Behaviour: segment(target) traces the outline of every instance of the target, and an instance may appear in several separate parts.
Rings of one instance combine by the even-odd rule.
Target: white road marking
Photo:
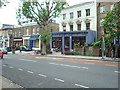
[[[22,71],[24,70],[19,68],[18,70]]]
[[[52,63],[48,63],[54,65],[65,66],[74,68],[78,68],[89,69],[86,67],[82,67],[70,65],[62,64]]]
[[[21,59],[19,60],[26,61],[37,62],[37,61],[25,59]]]
[[[83,63],[86,64],[95,64],[93,63]]]
[[[29,71],[26,72],[33,74],[33,72]]]
[[[43,77],[47,77],[47,76],[42,74],[38,74],[38,75]]]
[[[63,82],[64,84],[64,80],[56,78],[55,79],[56,81]]]
[[[88,87],[83,85],[77,84],[74,85],[79,87],[86,88],[90,88]]]
[[[113,72],[120,73],[120,71],[115,71]]]
[[[9,68],[13,68],[11,65]]]
[[[7,65],[2,65],[5,66]]]
[[[8,58],[10,57],[6,57],[4,58]]]

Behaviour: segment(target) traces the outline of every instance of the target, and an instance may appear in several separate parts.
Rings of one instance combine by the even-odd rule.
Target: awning
[[[14,41],[22,41],[22,39],[14,39]]]
[[[30,38],[30,40],[35,40],[39,39],[39,35],[32,35]]]
[[[30,40],[30,37],[32,36],[23,36],[23,38],[22,36],[23,40]]]

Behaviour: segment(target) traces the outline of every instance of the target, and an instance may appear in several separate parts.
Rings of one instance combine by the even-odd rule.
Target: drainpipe
[[[10,38],[8,34],[8,47],[10,47]]]
[[[40,41],[41,34],[39,37],[39,50],[41,50],[41,39]]]

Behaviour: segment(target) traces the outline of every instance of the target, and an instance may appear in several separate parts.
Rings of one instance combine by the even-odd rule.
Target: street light
[[[104,36],[105,36],[103,32],[102,37],[102,46],[101,44],[102,48],[102,59],[104,59],[104,57],[105,45]]]

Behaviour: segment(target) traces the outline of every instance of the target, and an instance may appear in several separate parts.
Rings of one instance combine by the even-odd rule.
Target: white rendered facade
[[[78,31],[78,24],[81,24],[81,29],[79,30],[87,30],[86,27],[86,23],[91,23],[89,24],[90,26],[89,30],[92,30],[97,31],[97,26],[96,28],[97,24],[96,26],[97,19],[96,4],[95,2],[85,2],[87,3],[83,3],[68,7],[62,10],[59,20],[60,21],[59,24],[59,30],[60,32],[64,31],[65,28],[65,31],[70,31],[70,25],[73,25],[73,29],[72,31],[77,31]],[[90,15],[86,16],[86,9],[89,9],[90,11]],[[72,13],[73,11],[73,17],[71,20],[70,16],[70,13]],[[81,11],[81,15],[79,18],[78,15],[78,11]],[[66,15],[65,19],[63,19],[63,14],[67,14]]]

